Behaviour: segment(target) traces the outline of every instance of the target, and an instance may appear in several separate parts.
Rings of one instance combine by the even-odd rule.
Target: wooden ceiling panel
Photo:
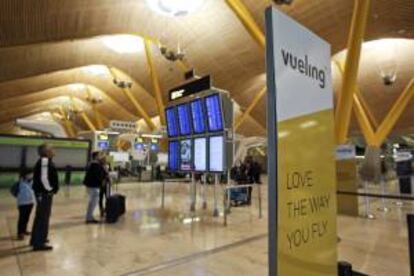
[[[111,80],[99,81],[90,76],[78,75],[55,77],[49,77],[50,73],[92,64],[101,64],[114,66],[120,69],[133,79],[142,84],[143,90],[136,83],[133,87],[133,92],[152,117],[157,113],[144,50],[133,54],[119,54],[104,46],[99,35],[130,33],[157,37],[165,44],[174,49],[179,44],[186,54],[186,60],[190,66],[195,68],[199,75],[211,74],[216,86],[228,90],[234,99],[244,107],[248,106],[254,96],[265,84],[264,73],[265,69],[264,52],[250,36],[224,1],[208,0],[202,10],[192,15],[176,19],[161,16],[150,10],[144,0],[88,0],[2,0],[0,4],[0,93],[3,97],[23,94],[73,82],[85,82],[96,86],[115,98],[130,112],[134,112],[133,108],[123,95],[111,84]],[[346,47],[347,36],[352,13],[353,1],[333,0],[295,0],[292,5],[279,7],[332,44],[333,53],[338,52]],[[378,0],[371,1],[372,5],[367,27],[366,40],[370,40],[385,37],[414,37],[414,2],[401,0],[390,1]],[[410,60],[405,66],[406,74],[402,71],[395,85],[389,95],[381,93],[384,88],[377,82],[372,66],[362,66],[359,81],[363,93],[379,120],[411,76],[414,63]],[[182,82],[182,75],[177,66],[165,60],[158,51],[157,47],[153,46],[154,57],[160,78],[165,102],[170,88]],[[264,8],[272,2],[268,0],[242,0],[252,13],[257,23],[263,28],[264,24]],[[266,115],[265,100],[262,101],[251,115],[264,126]],[[340,81],[335,80],[335,88]]]

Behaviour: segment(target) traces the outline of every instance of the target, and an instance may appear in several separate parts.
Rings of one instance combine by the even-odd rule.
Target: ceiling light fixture
[[[380,39],[378,40],[370,41],[363,44],[363,50],[371,51],[374,55],[374,59],[377,69],[378,73],[383,81],[384,85],[389,86],[395,82],[397,78],[398,65],[397,61],[398,49],[402,39]]]
[[[143,51],[144,49],[143,39],[141,37],[132,35],[111,35],[107,36],[103,36],[101,39],[102,43],[107,47],[112,50],[120,54],[128,54],[137,53]]]
[[[109,74],[107,67],[102,65],[91,65],[82,68],[82,71],[88,74],[90,74],[96,76],[105,76]]]
[[[147,0],[147,3],[151,9],[161,14],[174,17],[185,16],[196,11],[201,7],[205,0]]]

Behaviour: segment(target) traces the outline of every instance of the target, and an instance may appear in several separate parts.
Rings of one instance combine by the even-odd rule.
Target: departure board
[[[179,164],[180,146],[179,141],[169,141],[168,150],[168,167],[170,171],[178,171],[179,169]]]
[[[202,99],[196,99],[190,103],[192,119],[193,130],[195,134],[201,134],[205,132],[206,130],[205,121],[205,117],[204,112],[203,103]]]
[[[178,124],[176,113],[176,111],[174,107],[169,107],[171,108],[167,108],[165,112],[166,113],[167,127],[167,132],[169,137],[176,137],[179,135]]]
[[[207,112],[208,130],[211,132],[222,131],[223,129],[223,117],[220,100],[220,96],[218,94],[214,94],[205,98],[206,108]]]
[[[184,136],[192,134],[191,133],[191,129],[190,112],[189,105],[187,104],[182,104],[177,106],[177,110],[178,116],[179,125],[180,135]]]

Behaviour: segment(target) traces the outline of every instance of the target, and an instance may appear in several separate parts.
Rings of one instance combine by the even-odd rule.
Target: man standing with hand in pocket
[[[53,199],[53,195],[58,192],[59,188],[58,172],[52,160],[55,154],[53,147],[47,144],[42,144],[38,149],[39,159],[35,165],[33,177],[33,188],[36,198],[37,204],[31,239],[31,243],[34,251],[41,251],[52,250],[53,246],[47,245],[48,241],[49,223]]]

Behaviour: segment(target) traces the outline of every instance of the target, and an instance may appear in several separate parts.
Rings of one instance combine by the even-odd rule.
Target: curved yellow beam
[[[369,109],[365,108],[363,103],[362,96],[356,83],[354,87],[356,91],[353,96],[353,109],[361,130],[368,145],[373,145],[375,142],[375,133],[370,121],[370,115]],[[344,73],[342,64],[338,61],[334,59],[333,61],[340,73],[342,77]],[[376,120],[373,116],[371,120]]]
[[[341,90],[338,96],[335,115],[336,138],[338,144],[346,144],[351,116],[352,105],[354,92],[357,79],[361,48],[366,27],[370,4],[370,0],[354,0],[354,8],[347,46],[347,53]]]
[[[413,77],[404,90],[400,95],[397,100],[393,105],[391,109],[388,113],[379,127],[376,133],[376,138],[375,145],[380,146],[392,130],[403,112],[412,98],[414,94],[414,79]]]
[[[240,21],[244,26],[245,28],[259,45],[263,50],[265,47],[265,36],[261,29],[258,26],[250,12],[248,10],[240,0],[226,0],[226,2],[240,20]]]
[[[251,112],[261,99],[266,93],[267,89],[266,87],[263,87],[254,97],[247,109],[236,119],[235,126],[235,131],[237,131],[244,122],[247,119]]]
[[[151,44],[151,40],[147,38],[144,38],[145,51],[146,53],[148,68],[149,66],[149,71],[155,96],[157,104],[158,112],[160,117],[160,121],[161,125],[165,125],[164,105],[163,100],[161,89],[159,81],[159,77],[156,68],[153,58],[152,53]]]
[[[128,87],[123,87],[119,88],[121,89],[136,109],[139,115],[143,118],[147,125],[151,130],[155,130],[156,128],[155,124],[152,121],[150,117],[147,113],[144,108],[136,99]],[[110,67],[108,67],[108,71],[109,71],[113,79],[117,81],[118,77],[114,69]]]
[[[95,101],[93,100],[95,99],[92,94],[90,90],[88,85],[85,86],[85,87],[88,98],[88,100],[92,106],[96,122],[98,129],[103,129],[104,127],[103,121],[102,120],[101,115],[97,108],[98,103]]]

